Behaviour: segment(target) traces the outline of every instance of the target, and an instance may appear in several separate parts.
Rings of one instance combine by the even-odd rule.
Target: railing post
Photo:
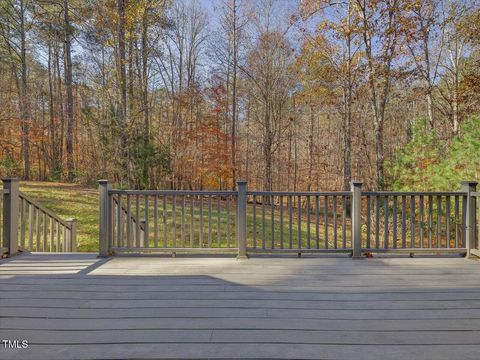
[[[237,228],[238,250],[238,259],[247,259],[247,242],[246,244],[247,224],[247,181],[243,180],[238,180],[237,183],[238,198],[237,199]]]
[[[108,191],[111,187],[107,180],[99,180],[99,205],[100,209],[99,224],[99,257],[109,257],[109,250],[111,225],[110,220],[111,220],[110,211],[110,204]]]
[[[362,259],[361,236],[361,190],[362,182],[358,181],[351,181],[352,202],[351,207],[352,236],[351,240],[352,244],[352,259]]]
[[[461,191],[466,193],[466,206],[465,223],[463,227],[464,231],[464,238],[465,244],[467,251],[467,257],[470,256],[470,250],[476,248],[475,239],[475,212],[476,206],[475,202],[476,198],[470,195],[477,190],[476,189],[478,183],[474,181],[461,181]]]
[[[18,253],[18,223],[19,213],[18,215],[19,207],[19,178],[4,178],[3,181],[3,189],[8,190],[8,192],[3,194],[3,247],[7,247],[9,256],[14,255]]]
[[[69,244],[69,251],[72,252],[76,252],[77,250],[76,241],[76,237],[77,223],[76,219],[72,218],[70,219],[66,219],[66,222],[69,223],[70,227]]]

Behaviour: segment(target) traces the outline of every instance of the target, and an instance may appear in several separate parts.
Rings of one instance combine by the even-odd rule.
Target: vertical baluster
[[[411,195],[410,198],[410,223],[411,243],[411,248],[415,248],[416,247],[415,240],[415,195]]]
[[[298,220],[297,228],[297,232],[298,248],[301,249],[302,247],[301,225],[301,196],[298,196],[297,199],[297,207],[298,205],[297,212],[297,222]]]
[[[275,243],[274,234],[275,236],[274,229],[274,214],[275,210],[274,203],[274,196],[272,195],[270,196],[271,206],[271,227],[270,231],[271,239],[271,249],[274,249],[275,247]]]
[[[397,214],[398,198],[395,194],[393,197],[393,213],[392,230],[393,244],[393,248],[396,249],[397,247]]]
[[[211,195],[207,195],[208,199],[207,201],[208,209],[207,214],[208,212],[208,247],[211,248],[212,240],[212,219],[211,215],[212,207],[211,199]]]
[[[55,243],[55,227],[56,221],[54,218],[50,218],[49,231],[49,240],[50,252],[56,252]]]
[[[118,229],[117,236],[118,246],[121,247],[123,246],[123,220],[122,222],[123,216],[123,215],[122,195],[118,193],[117,197],[118,204],[117,209],[117,231]]]
[[[233,246],[238,246],[238,234],[239,236],[238,227],[238,217],[237,213],[238,207],[238,197],[237,195],[236,200],[233,204],[234,209],[233,214],[233,221],[234,243],[235,245]],[[247,221],[245,221],[245,225],[247,226]],[[246,212],[247,211],[247,207],[245,207]],[[246,245],[246,238],[245,240],[245,247]],[[245,199],[246,201],[248,200],[246,199]],[[246,236],[246,231],[245,234]]]
[[[194,204],[194,195],[190,195],[190,247],[194,247]]]
[[[328,224],[328,195],[325,195],[324,198],[324,226],[325,236],[324,234],[325,242],[325,249],[328,249],[329,247]]]
[[[449,248],[450,248],[450,209],[451,203],[450,196],[446,196],[446,247]]]
[[[158,237],[159,239],[158,232],[158,215],[159,217],[158,210],[158,195],[154,195],[154,238],[154,247],[157,248],[158,248]]]
[[[32,204],[28,203],[29,211],[29,219],[28,238],[29,236],[28,242],[29,250],[32,251],[33,251],[33,241],[34,221],[34,209]]]
[[[338,248],[337,229],[337,197],[335,194],[333,197],[333,228],[334,244],[334,248],[337,249]]]
[[[384,198],[384,248],[387,249],[389,248],[389,239],[388,235],[389,229],[388,227],[389,223],[389,219],[388,200],[388,195],[385,195]]]
[[[287,199],[288,206],[289,220],[289,249],[292,249],[293,247],[293,236],[292,219],[292,197],[290,194]]]
[[[227,195],[226,199],[227,199],[227,237],[227,247],[231,247],[230,242],[231,237],[230,230],[230,195]]]
[[[319,220],[319,196],[317,195],[315,195],[315,222],[316,240],[316,249],[319,249],[320,247]]]
[[[177,247],[176,240],[176,196],[174,193],[172,196],[172,244],[173,248],[176,248]]]
[[[70,229],[68,229],[65,225],[65,231],[64,229],[65,236],[66,248],[66,252],[70,252],[72,247],[71,246],[71,238],[72,240]],[[112,233],[113,235],[113,232]]]
[[[437,196],[437,247],[441,247],[441,216],[442,207],[441,204],[441,196]]]
[[[366,225],[367,227],[366,232],[367,230],[366,238],[367,236],[366,242],[367,242],[366,246],[369,250],[371,247],[371,196],[369,195],[367,195],[367,216]]]
[[[117,222],[116,212],[118,208],[118,203],[116,198],[116,194],[109,197],[110,200],[111,198],[111,208],[112,222],[111,227],[112,225],[111,234],[112,234],[111,239],[111,246],[113,247],[117,247],[116,243],[117,235],[117,227],[115,227],[115,223]]]
[[[36,242],[36,251],[41,251],[41,241],[40,222],[40,213],[39,209],[35,207],[36,217],[36,237],[37,241]]]
[[[140,230],[141,232],[140,225],[140,211],[139,196],[137,193],[135,196],[135,204],[136,210],[135,208],[136,213],[135,218],[135,245],[136,247],[140,247]]]
[[[109,205],[110,213],[110,217],[112,222],[111,225],[112,227],[110,232],[111,234],[111,246],[113,247],[117,247],[118,245],[117,240],[116,242],[117,236],[116,238],[117,230],[116,224],[117,222],[117,218],[115,215],[116,209],[118,209],[118,203],[115,197],[115,195],[111,195],[110,197],[109,195],[110,207]],[[69,234],[71,233],[67,230],[67,239],[70,238]],[[69,248],[69,245],[66,247]],[[68,245],[69,241],[67,241]]]
[[[221,247],[221,212],[220,197],[221,196],[217,195],[217,246],[220,247]]]
[[[145,212],[144,232],[144,242],[143,246],[148,247],[149,247],[149,239],[150,241],[149,232],[149,227],[150,229],[149,222],[149,197],[146,193],[145,196],[145,209],[144,214]]]
[[[164,248],[166,248],[168,247],[167,228],[167,205],[166,196],[164,193],[162,200],[162,235],[164,244]]]
[[[454,198],[454,210],[455,230],[455,248],[459,248],[459,240],[458,242],[459,236],[459,220],[460,222],[459,215],[459,197],[457,194]]]
[[[42,211],[43,216],[41,217],[43,218],[42,225],[43,225],[42,229],[43,235],[42,233],[43,246],[43,250],[44,252],[48,252],[48,222],[49,218],[47,214],[43,212]]]
[[[257,200],[256,195],[253,195],[253,246],[256,250],[257,246],[257,216],[256,212],[257,204]]]
[[[45,213],[43,213],[43,251],[46,252],[48,251],[48,233],[47,214]]]
[[[186,195],[182,195],[181,199],[181,247],[184,248],[185,246],[186,231],[185,216],[185,207]]]
[[[402,248],[406,248],[406,231],[407,233],[406,226],[406,196],[404,195],[402,195],[402,218],[401,222],[402,222],[401,228],[402,236]]]
[[[307,248],[310,249],[311,247],[311,237],[310,218],[310,211],[311,213],[310,204],[310,195],[307,195],[306,198],[306,207],[307,225]]]
[[[20,219],[20,243],[21,247],[25,248],[25,222],[26,224],[25,211],[26,203],[24,199],[20,197],[20,214],[21,212]]]
[[[63,236],[63,225],[60,223],[58,223],[58,232],[57,236],[58,250],[59,248],[58,252],[63,252],[65,251],[64,247]]]
[[[347,214],[346,203],[346,196],[344,195],[342,195],[342,243],[344,250],[347,246],[346,237],[346,218]]]
[[[265,211],[265,200],[266,196],[262,196],[262,249],[265,249],[266,247],[266,243],[265,245],[266,239],[266,231],[265,226],[266,228]]]
[[[52,218],[50,218],[50,242],[49,240],[50,246],[50,251],[52,252],[56,251],[54,249],[54,224],[55,226],[54,219]]]
[[[131,199],[130,194],[126,193],[126,207],[127,205],[126,212],[126,236],[127,248],[131,248],[132,246],[132,228],[131,207]]]
[[[279,217],[281,218],[279,219],[280,225],[280,248],[283,249],[284,247],[283,240],[284,242],[283,233],[284,232],[283,225],[283,197],[281,194],[279,198],[280,213]]]
[[[462,232],[461,240],[462,244],[462,247],[466,247],[465,236],[466,238],[466,232],[465,234],[466,226],[467,206],[467,196],[462,196],[462,228],[461,226]]]
[[[424,195],[420,195],[419,199],[419,203],[420,223],[420,230],[419,228],[420,234],[419,232],[420,238],[420,247],[423,248],[424,246]]]
[[[67,243],[67,238],[66,227],[64,226],[62,226],[63,232],[63,244],[62,249],[63,247],[63,252],[67,252],[69,251],[69,247]]]
[[[428,200],[428,227],[429,231],[428,232],[429,244],[429,248],[432,248],[433,243],[432,245],[433,239],[432,241],[433,235],[433,199],[432,195],[429,195]]]
[[[375,248],[379,248],[379,237],[380,219],[380,197],[381,196],[377,195],[375,197]]]
[[[57,235],[56,246],[56,250],[57,252],[61,252],[61,225],[58,221],[57,223]]]

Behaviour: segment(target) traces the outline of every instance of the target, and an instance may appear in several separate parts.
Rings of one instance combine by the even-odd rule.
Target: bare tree
[[[65,35],[64,39],[65,49],[65,79],[67,99],[66,108],[67,119],[66,140],[67,170],[67,177],[70,182],[74,179],[73,141],[74,116],[73,107],[73,83],[71,50],[72,26],[70,21],[69,6],[68,0],[64,0],[63,6],[64,18],[64,28]]]
[[[363,39],[367,68],[368,85],[370,90],[370,98],[374,121],[376,166],[376,189],[382,189],[385,184],[384,163],[385,159],[384,148],[384,128],[386,107],[390,93],[393,74],[392,68],[394,60],[398,54],[398,42],[401,23],[400,19],[402,12],[400,0],[389,0],[373,3],[366,0],[356,0],[354,4],[360,33]]]
[[[431,0],[421,0],[412,4],[409,8],[409,12],[407,16],[411,22],[412,26],[405,28],[405,41],[414,64],[417,75],[422,80],[427,104],[427,112],[429,128],[435,130],[435,118],[434,111],[435,107],[434,98],[434,90],[440,75],[440,66],[442,57],[444,54],[445,40],[444,23],[442,19],[442,10],[443,2]]]
[[[23,164],[23,179],[30,179],[30,140],[29,136],[30,130],[30,106],[29,95],[28,72],[27,45],[27,8],[25,0],[9,0],[1,3],[0,8],[0,35],[7,47],[11,69],[15,77],[15,81],[19,99],[19,108],[21,123],[21,149]]]

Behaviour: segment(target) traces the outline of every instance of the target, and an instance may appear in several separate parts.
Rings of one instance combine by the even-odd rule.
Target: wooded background
[[[236,0],[198,1],[111,0],[91,1],[67,0],[0,0],[0,175],[32,179],[92,184],[104,177],[128,188],[234,189],[236,179],[247,179],[252,190],[337,190],[348,187],[351,179],[363,180],[367,189],[396,188],[430,189],[457,186],[459,179],[480,177],[480,91],[480,5],[478,1],[434,0],[352,0],[338,1]]]

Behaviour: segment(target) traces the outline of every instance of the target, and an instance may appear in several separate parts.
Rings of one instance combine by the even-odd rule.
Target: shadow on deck
[[[94,254],[28,254],[0,261],[0,333],[2,339],[29,340],[27,349],[0,349],[0,359],[117,359],[192,358],[371,359],[480,359],[480,263],[456,257],[428,258],[377,258],[352,262],[344,257],[321,256],[291,257],[257,257],[246,260],[218,256],[160,257],[120,257],[98,260]]]

